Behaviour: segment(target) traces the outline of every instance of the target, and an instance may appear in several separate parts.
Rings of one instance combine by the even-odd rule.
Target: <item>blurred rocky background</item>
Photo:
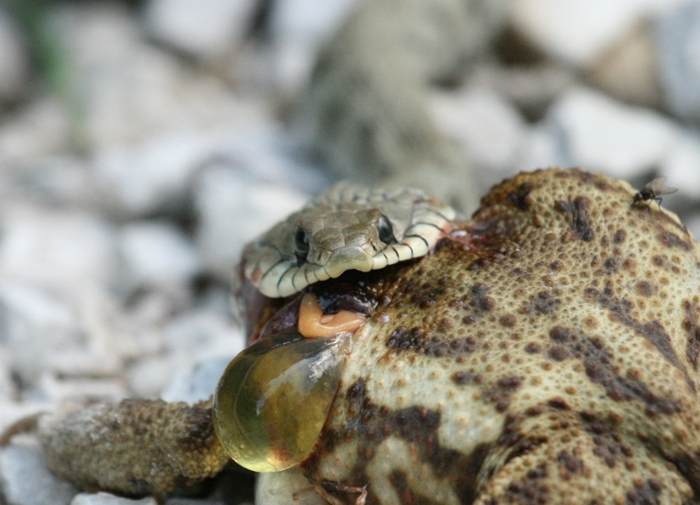
[[[285,123],[308,79],[318,51],[355,5],[356,0],[184,0],[96,1],[0,0],[0,430],[21,418],[68,401],[115,400],[128,396],[192,401],[209,396],[223,367],[243,346],[242,336],[231,316],[229,290],[232,269],[243,244],[332,182],[321,164],[308,155]],[[466,147],[481,191],[511,173],[553,165],[578,166],[628,180],[638,187],[660,175],[680,191],[664,199],[663,206],[678,212],[697,237],[700,233],[700,0],[511,0],[509,22],[489,51],[464,70],[462,80],[436,92],[430,101],[442,127]],[[86,505],[130,503],[108,494],[83,494],[47,473],[35,445],[19,442],[0,451],[0,502],[8,505],[61,504]],[[253,502],[251,475],[235,472],[190,495],[167,500],[169,505]],[[156,504],[150,497],[137,503]]]

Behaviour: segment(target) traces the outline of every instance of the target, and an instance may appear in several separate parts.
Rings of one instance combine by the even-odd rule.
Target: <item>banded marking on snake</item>
[[[337,277],[350,269],[366,272],[428,254],[440,238],[446,234],[456,216],[455,210],[440,200],[415,189],[385,190],[341,182],[312,200],[300,210],[277,224],[245,247],[243,254],[243,268],[245,276],[266,296],[272,298],[289,296],[314,283]]]

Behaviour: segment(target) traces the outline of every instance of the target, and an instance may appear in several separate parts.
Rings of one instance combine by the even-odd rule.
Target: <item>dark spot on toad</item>
[[[583,469],[583,461],[571,455],[566,451],[561,451],[557,457],[557,460],[562,467],[569,472],[573,474],[580,473]]]
[[[635,284],[635,289],[638,294],[645,297],[649,297],[653,295],[656,291],[655,286],[648,281],[640,281]]]
[[[609,258],[604,261],[603,265],[606,275],[609,275],[613,273],[617,270],[619,266],[619,262],[617,258]]]
[[[547,291],[540,291],[534,298],[530,300],[529,305],[525,307],[524,313],[528,313],[532,310],[541,315],[548,315],[553,314],[561,303],[562,302]]]
[[[518,186],[514,192],[508,194],[507,198],[510,203],[520,210],[525,211],[529,209],[532,200],[528,197],[534,188],[534,185],[531,183],[523,183]]]
[[[685,251],[690,251],[692,248],[691,244],[672,233],[667,231],[661,231],[656,237],[659,242],[664,246],[670,248],[677,248],[681,249]]]
[[[568,350],[564,347],[560,345],[555,345],[550,348],[548,352],[549,356],[556,361],[562,361],[568,358],[570,354]]]
[[[619,244],[623,243],[626,237],[626,233],[625,230],[620,229],[615,232],[613,236],[613,243],[615,244]]]
[[[700,329],[697,318],[698,309],[697,305],[686,302],[685,307],[686,316],[682,322],[682,326],[687,335],[686,351],[686,355],[694,370],[698,370],[698,357],[700,354]]]
[[[595,238],[595,234],[590,225],[590,218],[588,213],[591,203],[587,197],[579,196],[572,201],[559,201],[554,205],[557,211],[566,213],[569,217],[569,223],[572,231],[575,237],[586,242],[590,242]]]
[[[525,347],[525,351],[530,354],[540,353],[541,349],[541,344],[537,343],[532,342],[534,343],[530,343]]]
[[[556,397],[551,399],[547,402],[547,405],[555,409],[560,410],[570,410],[570,406],[569,405],[564,398],[560,397]]]
[[[390,334],[385,343],[386,347],[398,352],[417,352],[430,357],[439,357],[459,355],[472,353],[476,348],[477,343],[476,339],[472,336],[461,338],[444,338],[428,334],[421,328],[415,327],[409,330],[404,327],[398,327]]]
[[[659,505],[659,495],[661,494],[662,488],[661,482],[655,479],[648,479],[647,481],[626,492],[626,505]]]
[[[644,383],[619,376],[616,372],[609,353],[605,348],[603,342],[598,338],[575,333],[573,329],[562,327],[555,327],[550,330],[549,337],[560,345],[554,347],[565,348],[573,357],[582,361],[587,376],[594,382],[602,385],[610,398],[616,401],[639,401],[645,404],[647,415],[679,413],[682,409],[680,402],[669,398],[661,398],[650,391]]]
[[[451,378],[453,382],[457,385],[465,385],[472,381],[473,376],[469,372],[463,371],[459,371],[452,374]]]
[[[515,390],[523,383],[523,378],[518,376],[509,376],[501,378],[497,382],[497,387],[508,390]]]
[[[507,327],[511,327],[515,326],[516,322],[516,318],[513,314],[509,314],[500,317],[499,322],[502,326]]]
[[[505,496],[507,503],[538,504],[544,504],[548,502],[549,491],[549,487],[544,480],[547,473],[545,465],[542,465],[530,471],[523,480],[519,482],[515,481],[511,482],[506,491]]]
[[[692,392],[696,391],[695,384],[689,376],[685,367],[679,360],[672,345],[671,340],[661,324],[656,320],[644,323],[635,320],[630,314],[632,305],[628,300],[615,298],[612,287],[609,283],[602,292],[592,288],[585,289],[586,297],[595,301],[610,312],[613,318],[649,341],[669,363],[683,373],[687,385]]]

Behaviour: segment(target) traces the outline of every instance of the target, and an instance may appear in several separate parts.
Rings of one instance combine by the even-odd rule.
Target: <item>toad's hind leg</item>
[[[693,496],[692,489],[672,464],[668,463],[635,438],[631,442],[616,433],[604,432],[597,433],[562,423],[563,428],[538,437],[530,435],[512,445],[511,456],[505,458],[506,462],[481,486],[474,505],[537,504],[555,505],[560,504],[658,504],[679,505],[688,502]]]

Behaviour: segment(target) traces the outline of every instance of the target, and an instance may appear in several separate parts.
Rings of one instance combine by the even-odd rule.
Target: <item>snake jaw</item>
[[[452,221],[456,216],[455,210],[436,198],[429,197],[418,190],[406,189],[391,191],[339,183],[247,246],[243,258],[245,276],[267,297],[275,298],[289,296],[315,283],[338,277],[348,270],[367,272],[428,254],[442,237],[448,236]]]

